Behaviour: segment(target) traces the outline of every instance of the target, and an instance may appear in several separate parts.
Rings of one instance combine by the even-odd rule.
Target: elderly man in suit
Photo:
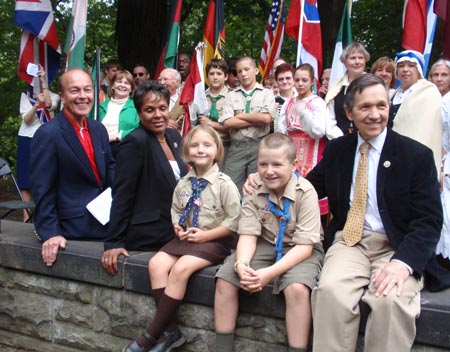
[[[78,68],[62,74],[58,84],[59,93],[65,108],[55,118],[37,130],[31,144],[31,191],[36,204],[34,219],[37,237],[42,241],[42,256],[45,263],[50,267],[56,259],[59,248],[65,248],[68,239],[83,240],[104,240],[108,229],[99,223],[86,209],[86,205],[112,184],[114,164],[110,151],[106,129],[100,122],[85,118],[93,106],[93,85],[90,76]]]
[[[415,320],[420,311],[420,293],[424,271],[429,274],[433,288],[440,288],[450,285],[450,276],[438,272],[434,252],[442,227],[442,209],[440,201],[438,180],[431,150],[423,145],[399,134],[386,127],[389,116],[389,100],[383,81],[369,73],[353,81],[348,88],[345,103],[346,114],[356,125],[358,132],[330,141],[319,164],[306,177],[315,187],[320,198],[328,197],[332,219],[325,233],[325,247],[328,247],[320,280],[312,295],[314,331],[313,349],[318,352],[355,351],[360,322],[359,301],[363,301],[370,307],[365,336],[365,351],[410,351],[415,335]]]

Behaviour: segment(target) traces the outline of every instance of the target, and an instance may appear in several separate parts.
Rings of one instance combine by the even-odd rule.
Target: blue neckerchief
[[[194,177],[190,177],[192,188],[192,194],[188,201],[184,210],[179,220],[179,225],[184,228],[186,223],[187,218],[191,210],[193,209],[192,227],[198,227],[198,219],[199,213],[200,197],[202,192],[208,184],[207,180],[202,178],[198,179]]]
[[[283,240],[285,229],[287,224],[290,220],[289,209],[291,204],[291,200],[287,198],[284,198],[283,203],[283,211],[277,209],[275,204],[269,199],[269,194],[265,194],[269,205],[269,209],[275,216],[279,217],[280,221],[280,225],[278,233],[276,239],[275,248],[276,254],[277,252],[276,262],[280,260],[282,256]],[[299,173],[295,172],[297,180],[301,177]]]

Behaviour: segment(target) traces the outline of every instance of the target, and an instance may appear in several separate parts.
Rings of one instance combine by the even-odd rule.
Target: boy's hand
[[[256,271],[250,267],[248,267],[244,265],[240,265],[237,269],[237,272],[240,279],[241,287],[244,290],[250,293],[259,292],[262,288],[259,281],[259,278]]]
[[[265,267],[267,268],[263,268],[256,271],[257,274],[259,279],[259,283],[261,287],[261,289],[267,285],[273,278],[272,274],[271,273],[271,268],[269,267]]]

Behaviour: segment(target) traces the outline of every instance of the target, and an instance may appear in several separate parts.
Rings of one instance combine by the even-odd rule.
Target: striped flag
[[[170,10],[169,24],[169,29],[166,35],[165,45],[162,50],[161,54],[154,77],[158,78],[161,71],[165,68],[176,68],[176,60],[178,51],[178,47],[180,35],[180,25],[182,5],[182,0],[172,0]]]
[[[262,81],[270,73],[274,60],[280,55],[284,34],[284,28],[286,12],[286,6],[284,0],[274,0],[272,3],[271,11],[267,25],[259,61],[259,65],[258,67],[262,77]]]
[[[201,42],[196,47],[191,61],[190,72],[187,78],[180,96],[180,104],[184,105],[185,111],[182,130],[182,136],[186,135],[191,128],[191,126],[197,122],[197,114],[208,115],[208,102],[206,98],[203,67],[204,67],[204,56],[205,44]]]
[[[342,17],[340,27],[336,41],[335,49],[333,57],[331,74],[330,75],[329,88],[337,81],[345,75],[346,69],[344,64],[340,61],[340,57],[342,53],[344,48],[352,42],[351,24],[350,20],[351,10],[351,1],[347,0],[344,6],[343,16]]]
[[[402,47],[407,50],[414,50],[424,54],[425,62],[423,73],[426,75],[433,43],[437,17],[433,10],[434,6],[434,0],[405,0],[404,4],[403,19],[403,24]]]
[[[204,32],[203,36],[203,40],[206,45],[204,63],[204,69],[206,69],[206,65],[212,58],[224,59],[225,35],[224,10],[224,0],[210,0],[208,10]]]
[[[450,5],[448,5],[447,0],[435,0],[434,7],[434,13],[441,18],[443,22],[442,29],[442,39],[443,57],[448,59],[450,56]]]
[[[74,0],[73,2],[72,13],[66,39],[65,52],[67,53],[66,64],[66,68],[70,68],[75,67],[83,69],[84,67],[84,62],[86,38],[87,3],[87,0]]]
[[[314,69],[316,79],[318,79],[322,69],[322,41],[319,12],[318,11],[317,0],[293,0],[286,21],[286,34],[298,41],[297,60],[297,66],[301,63],[308,63],[312,65]],[[303,21],[299,21],[301,17]]]
[[[18,77],[32,86],[34,77],[27,73],[27,68],[29,63],[39,64],[43,66],[47,74],[48,83],[50,83],[56,75],[59,69],[61,51],[52,9],[50,0],[16,0],[15,7],[14,22],[18,25],[23,28],[21,39],[18,69]]]

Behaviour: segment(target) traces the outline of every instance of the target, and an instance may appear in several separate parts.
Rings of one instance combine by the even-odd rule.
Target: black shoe
[[[165,331],[162,336],[166,337],[165,338],[165,339],[157,344],[152,348],[148,351],[155,352],[168,352],[172,350],[172,348],[175,348],[180,346],[183,345],[186,341],[181,332],[179,328],[178,328],[171,332]]]
[[[145,330],[142,334],[150,343],[150,345],[146,347],[141,347],[136,343],[138,342],[134,341],[125,347],[122,351],[123,352],[148,352],[157,344],[157,340],[146,331]]]

